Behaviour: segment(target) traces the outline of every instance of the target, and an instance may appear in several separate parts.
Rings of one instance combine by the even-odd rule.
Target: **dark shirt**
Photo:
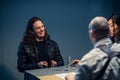
[[[36,42],[36,44],[38,52],[38,62],[43,61],[49,62],[48,63],[48,67],[50,67],[50,63],[51,61],[49,57],[48,52],[45,41],[41,41],[43,42]]]

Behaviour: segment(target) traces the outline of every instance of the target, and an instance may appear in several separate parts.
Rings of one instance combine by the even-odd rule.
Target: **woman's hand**
[[[40,61],[37,65],[41,68],[49,67],[48,66],[48,62],[44,61]]]
[[[57,62],[53,60],[51,62],[51,67],[53,67],[57,66]]]

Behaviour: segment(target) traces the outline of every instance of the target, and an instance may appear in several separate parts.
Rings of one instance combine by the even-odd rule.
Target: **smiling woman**
[[[40,21],[36,21],[35,23],[34,21],[33,28],[38,37],[38,38],[37,40],[41,40],[39,38],[40,38],[43,39],[41,38],[45,36],[45,28],[42,22]]]
[[[36,69],[43,68],[51,67],[62,66],[64,65],[64,62],[62,56],[61,56],[59,48],[56,42],[50,39],[50,37],[47,32],[42,20],[38,17],[32,17],[28,22],[26,30],[22,41],[19,46],[18,51],[18,56],[17,67],[20,72],[24,72],[26,70]]]

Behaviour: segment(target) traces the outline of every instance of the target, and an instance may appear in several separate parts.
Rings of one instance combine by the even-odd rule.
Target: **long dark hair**
[[[117,34],[115,34],[116,37],[120,39],[120,15],[114,14],[116,15],[112,15],[108,20],[110,20],[111,18],[113,25],[113,27],[115,23],[118,27],[118,31]]]
[[[22,42],[25,44],[32,45],[34,41],[35,42],[36,41],[36,37],[37,37],[33,29],[33,26],[34,22],[38,21],[39,20],[44,24],[42,20],[43,19],[41,19],[38,17],[32,17],[28,22],[24,35]],[[45,37],[44,38],[45,40],[50,39],[49,33],[48,35],[46,28],[45,30]]]

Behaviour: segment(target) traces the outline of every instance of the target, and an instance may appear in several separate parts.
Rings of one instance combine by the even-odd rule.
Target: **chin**
[[[44,37],[46,35],[42,34],[44,35],[37,35],[40,37]]]
[[[39,38],[44,38],[46,36],[44,35],[39,35]]]

